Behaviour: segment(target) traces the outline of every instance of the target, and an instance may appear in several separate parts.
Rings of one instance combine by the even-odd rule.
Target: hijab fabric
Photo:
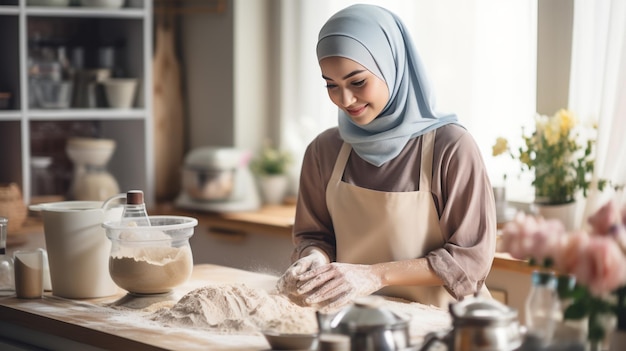
[[[338,56],[350,59],[360,64],[387,83],[390,98],[380,115],[367,125],[358,125],[340,108],[338,114],[338,129],[343,140],[351,145],[357,154],[366,161],[378,167],[397,156],[409,140],[450,123],[455,123],[459,120],[455,114],[435,112],[435,100],[424,67],[407,29],[399,17],[382,7],[371,5],[358,4],[346,8],[333,15],[321,29],[318,38],[317,51],[318,61],[331,56]]]

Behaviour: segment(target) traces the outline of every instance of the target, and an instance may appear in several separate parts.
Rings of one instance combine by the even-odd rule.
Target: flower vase
[[[576,228],[576,219],[577,203],[578,202],[574,201],[569,203],[563,204],[550,204],[534,203],[534,212],[539,215],[546,219],[553,219],[560,220],[568,231],[575,230]]]
[[[589,348],[587,344],[588,326],[588,318],[584,317],[579,319],[575,319],[567,318],[567,311],[574,301],[572,297],[576,283],[576,278],[572,275],[559,275],[557,278],[557,289],[560,301],[561,311],[563,318],[556,326],[553,339],[555,343],[570,351],[578,350],[583,351]]]
[[[270,205],[277,205],[282,203],[287,193],[289,184],[289,177],[286,175],[264,175],[258,177],[258,182],[260,190],[261,195],[264,203]]]

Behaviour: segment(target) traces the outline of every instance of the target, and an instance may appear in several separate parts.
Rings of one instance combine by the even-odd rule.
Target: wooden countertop
[[[269,350],[269,345],[260,332],[242,335],[236,335],[168,325],[159,324],[149,319],[150,313],[154,313],[155,309],[148,312],[138,309],[115,309],[110,306],[125,297],[124,291],[120,290],[119,294],[108,298],[88,300],[73,300],[54,297],[47,292],[43,299],[23,300],[12,297],[0,297],[0,341],[15,338],[21,341],[48,349],[85,349],[85,345],[99,348],[119,350],[183,350],[187,351],[202,350]],[[172,301],[176,301],[186,293],[195,288],[217,283],[243,283],[252,288],[269,290],[274,288],[277,278],[269,275],[214,265],[196,265],[192,277],[187,283],[176,289]],[[427,332],[445,329],[450,326],[450,319],[446,310],[414,303],[393,302],[408,310],[417,308],[418,313],[411,313],[411,341],[421,342]],[[40,338],[33,338],[32,335],[44,335]],[[79,347],[68,348],[77,343]],[[9,330],[17,327],[17,331]]]
[[[280,235],[290,237],[292,233],[295,214],[295,206],[291,205],[276,205],[264,206],[260,209],[256,211],[251,211],[224,213],[215,213],[199,211],[179,209],[168,203],[158,205],[148,212],[155,214],[174,214],[190,216],[197,218],[199,222],[219,231],[243,232],[267,234],[268,235]]]

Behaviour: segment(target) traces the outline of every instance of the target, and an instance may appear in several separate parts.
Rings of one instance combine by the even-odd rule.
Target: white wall
[[[273,38],[279,38],[280,2],[271,0],[227,0],[226,12],[214,14],[194,14],[181,16],[182,67],[186,74],[185,95],[187,99],[187,114],[190,121],[188,148],[206,145],[236,146],[255,151],[266,137],[278,142],[280,138],[280,88],[277,74],[280,61],[278,41]],[[567,105],[569,78],[573,0],[538,0],[538,18],[537,111],[544,114],[552,114],[559,108]]]

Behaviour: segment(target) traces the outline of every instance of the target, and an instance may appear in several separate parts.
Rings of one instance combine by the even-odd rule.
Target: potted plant
[[[576,207],[576,197],[580,192],[585,198],[592,184],[592,180],[595,161],[593,154],[594,138],[581,139],[578,122],[572,112],[566,109],[561,109],[551,116],[539,115],[535,116],[535,130],[527,135],[522,131],[523,144],[515,151],[510,149],[508,141],[504,138],[498,138],[493,148],[493,155],[509,154],[513,158],[520,162],[521,171],[529,171],[534,173],[534,179],[532,183],[535,193],[535,203],[540,213],[546,217],[554,217],[559,215],[548,212],[556,207],[557,211],[567,211],[566,218],[561,218],[570,229],[574,220]],[[597,189],[602,190],[607,184],[607,180],[598,180]]]
[[[268,139],[264,144],[262,148],[255,158],[251,161],[250,166],[252,171],[257,177],[261,194],[266,204],[281,204],[287,192],[289,183],[288,168],[291,164],[293,159],[290,152],[274,147],[272,143]]]

